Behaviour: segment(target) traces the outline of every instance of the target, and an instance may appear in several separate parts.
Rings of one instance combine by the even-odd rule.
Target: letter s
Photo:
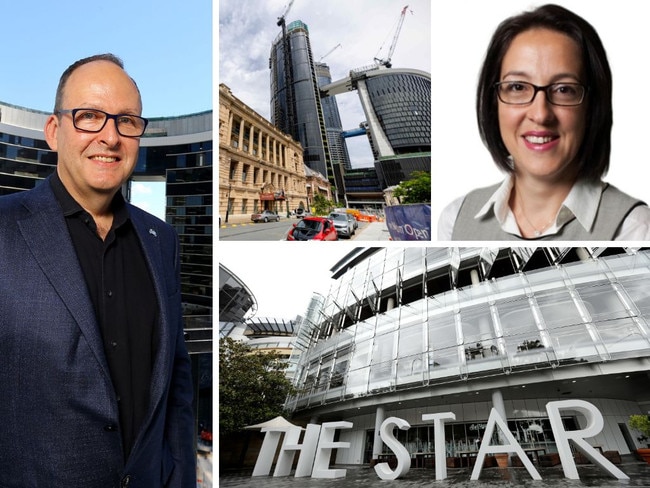
[[[389,417],[382,424],[380,430],[381,440],[395,453],[398,463],[394,472],[389,468],[388,463],[380,463],[375,466],[375,470],[380,478],[384,480],[391,480],[396,479],[407,474],[410,469],[411,462],[410,455],[406,448],[393,436],[393,427],[395,426],[402,430],[407,430],[411,427],[407,421],[396,417]]]

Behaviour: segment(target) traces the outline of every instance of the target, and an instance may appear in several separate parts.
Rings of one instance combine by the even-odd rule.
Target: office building
[[[376,169],[373,167],[368,168],[360,168],[347,171],[344,177],[345,181],[347,207],[358,209],[373,209],[380,210],[385,206],[385,202],[383,194],[383,186],[378,177]]]

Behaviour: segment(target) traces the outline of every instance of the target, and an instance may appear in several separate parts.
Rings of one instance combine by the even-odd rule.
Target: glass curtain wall
[[[301,355],[296,384],[299,393],[288,404],[294,409],[383,392],[465,380],[469,378],[633,357],[647,356],[650,351],[650,330],[648,323],[650,304],[650,257],[647,251],[625,253],[614,256],[588,257],[564,264],[550,264],[547,251],[539,250],[527,256],[511,256],[501,250],[493,258],[481,256],[481,249],[397,249],[384,248],[349,270],[333,286],[322,307],[322,320],[313,330],[316,343]],[[500,256],[509,262],[504,266]]]

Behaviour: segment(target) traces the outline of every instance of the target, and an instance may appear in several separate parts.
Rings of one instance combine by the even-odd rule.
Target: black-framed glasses
[[[531,103],[534,99],[538,91],[544,91],[548,102],[554,105],[561,106],[576,106],[582,103],[587,90],[586,86],[579,83],[571,83],[567,82],[555,83],[544,86],[539,86],[523,81],[504,81],[495,84],[499,100],[506,104],[515,105],[523,105]]]
[[[58,114],[71,114],[74,127],[81,131],[93,133],[100,132],[105,126],[109,119],[114,119],[117,131],[121,135],[127,137],[142,137],[148,124],[148,119],[136,115],[126,114],[111,114],[98,109],[80,108],[74,109],[63,109],[55,111]]]

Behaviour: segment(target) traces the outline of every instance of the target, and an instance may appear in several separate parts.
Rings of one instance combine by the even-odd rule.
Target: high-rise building
[[[350,71],[349,76],[321,88],[323,94],[332,96],[357,89],[366,118],[368,136],[375,160],[375,166],[383,188],[395,185],[409,178],[413,171],[431,171],[431,77],[429,73],[413,69],[387,68],[381,64]]]
[[[296,20],[285,27],[283,17],[279,23],[283,29],[272,45],[270,61],[271,77],[271,123],[301,142],[304,149],[304,161],[307,166],[327,176],[334,187],[337,200],[346,201],[345,171],[351,167],[335,99],[335,95],[357,89],[367,121],[358,121],[365,127],[374,157],[374,164],[383,189],[409,179],[414,171],[431,171],[430,147],[431,113],[431,78],[429,73],[412,69],[395,69],[379,63],[361,70],[353,70],[342,80],[332,83],[328,66],[323,63],[314,63],[307,24]]]
[[[326,96],[321,98],[327,136],[333,166],[342,165],[345,170],[351,170],[351,163],[343,135],[343,129],[336,98],[332,96]],[[315,62],[315,69],[319,87],[329,85],[332,81],[330,70],[328,65],[320,62]]]
[[[289,134],[302,145],[305,165],[324,175],[339,188],[334,179],[336,175],[332,163],[324,115],[309,37],[308,25],[300,21],[294,21],[287,25],[272,44],[270,59],[271,79],[271,122],[283,132]]]

